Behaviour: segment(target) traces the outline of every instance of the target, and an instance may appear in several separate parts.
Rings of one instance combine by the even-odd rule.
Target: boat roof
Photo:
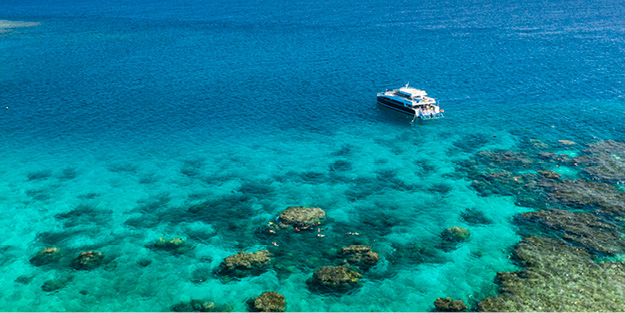
[[[397,91],[400,93],[409,96],[414,96],[412,97],[419,96],[424,96],[428,94],[423,90],[418,89],[411,87],[402,87]]]

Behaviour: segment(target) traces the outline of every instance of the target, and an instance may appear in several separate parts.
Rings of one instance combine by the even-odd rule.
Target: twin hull
[[[384,106],[399,112],[413,116],[415,115],[415,110],[409,107],[404,106],[404,104],[400,102],[396,101],[384,96],[378,96],[377,99],[378,103]]]

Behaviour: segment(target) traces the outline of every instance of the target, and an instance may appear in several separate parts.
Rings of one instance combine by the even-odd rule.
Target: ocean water
[[[562,139],[583,143],[607,139],[622,140],[625,115],[625,1],[379,1],[194,1],[78,1],[0,0],[0,152],[0,197],[2,240],[0,244],[0,311],[167,311],[175,304],[192,299],[207,299],[246,312],[245,300],[273,290],[286,296],[288,311],[430,311],[437,297],[459,298],[470,304],[496,294],[495,273],[517,269],[510,259],[510,248],[520,240],[511,217],[532,208],[517,206],[511,197],[478,195],[459,165],[482,150],[513,150],[530,137],[550,144]],[[316,269],[329,264],[331,251],[353,243],[369,244],[380,256],[380,263],[365,273],[360,287],[344,295],[314,292],[305,283]],[[442,120],[416,121],[376,106],[375,93],[409,83],[438,99],[447,116]],[[288,206],[321,206],[330,218],[320,238],[309,232],[281,239],[277,248],[257,231]],[[269,248],[277,265],[263,274],[226,282],[213,272],[224,258],[241,250],[252,252]],[[90,271],[76,271],[66,266],[33,266],[28,260],[49,245],[60,247],[69,260],[84,250],[102,251],[108,263]],[[469,227],[472,239],[453,250],[440,249],[440,232],[451,226]],[[181,256],[148,248],[160,236],[184,238],[192,248]],[[494,222],[486,225],[468,225],[460,216],[467,208],[477,209]],[[70,279],[66,286],[53,292],[42,291],[42,283],[53,278]],[[576,178],[575,168],[557,168],[564,177]],[[573,156],[580,150],[564,148],[562,152]],[[188,209],[200,203],[205,208],[199,212]],[[148,267],[137,264],[150,259]]]

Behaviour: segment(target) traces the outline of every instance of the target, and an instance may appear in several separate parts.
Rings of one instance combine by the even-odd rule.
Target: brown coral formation
[[[72,267],[78,270],[89,270],[94,268],[102,264],[104,259],[102,252],[92,251],[87,251],[79,254],[79,256],[72,261]]]
[[[344,258],[344,262],[357,267],[363,270],[369,269],[371,267],[377,264],[379,260],[379,255],[375,252],[371,251],[371,247],[366,245],[354,245],[342,248],[340,256]]]
[[[544,237],[528,237],[518,244],[514,252],[515,256],[524,269],[518,272],[506,273],[499,273],[497,279],[500,286],[500,295],[484,299],[479,304],[480,309],[484,311],[500,312],[523,311],[569,312],[590,310],[603,312],[620,311],[625,307],[625,299],[621,295],[625,285],[625,264],[621,262],[595,262],[588,251],[582,247],[569,245],[562,242]]]
[[[437,310],[437,311],[444,312],[459,312],[466,311],[468,308],[464,301],[460,300],[453,300],[449,297],[445,298],[439,298],[435,300],[434,304]]]
[[[298,207],[290,207],[280,213],[278,221],[281,226],[286,227],[290,226],[295,227],[299,229],[310,229],[317,225],[321,224],[326,218],[326,212],[320,208],[312,207]]]
[[[61,250],[57,247],[49,247],[40,251],[28,261],[32,264],[36,266],[41,266],[47,264],[53,263],[59,261],[61,254]]]
[[[540,211],[523,213],[516,218],[517,222],[528,224],[528,223],[537,224],[545,228],[545,232],[553,236],[558,236],[568,242],[583,246],[588,248],[595,253],[604,254],[613,254],[625,252],[625,241],[622,240],[619,232],[616,226],[603,220],[595,215],[590,213],[574,212],[563,210],[550,210],[546,211]]]
[[[284,296],[276,292],[265,292],[253,299],[252,307],[253,311],[260,312],[286,312],[286,300]]]
[[[262,250],[254,253],[246,253],[242,251],[228,257],[221,263],[219,270],[221,274],[239,277],[258,274],[262,273],[269,264],[271,260],[269,250]]]
[[[345,266],[324,266],[313,273],[313,283],[317,284],[320,286],[336,290],[345,290],[357,286],[358,282],[363,275]]]

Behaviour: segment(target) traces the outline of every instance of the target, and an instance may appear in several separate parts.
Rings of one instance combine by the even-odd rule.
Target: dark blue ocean
[[[237,311],[247,311],[246,300],[272,290],[286,296],[288,311],[430,311],[437,297],[451,297],[472,303],[497,294],[496,273],[518,269],[510,259],[510,250],[521,238],[511,220],[515,214],[532,210],[505,196],[479,196],[459,164],[483,150],[518,150],[521,140],[534,139],[549,143],[568,139],[582,144],[604,139],[625,140],[625,1],[484,1],[462,0],[432,1],[333,0],[309,1],[186,0],[86,1],[0,0],[0,227],[4,236],[0,245],[0,311],[168,311],[175,304],[192,299],[209,299]],[[380,262],[366,273],[359,288],[344,294],[317,293],[306,285],[314,270],[326,265],[329,251],[354,243],[369,244],[380,256]],[[323,207],[329,218],[323,237],[303,235],[296,241],[274,246],[257,231],[290,205]],[[375,93],[409,83],[438,100],[446,115],[444,119],[411,122],[411,118],[378,107]],[[252,252],[267,249],[276,254],[275,267],[260,275],[225,281],[213,273],[225,257],[241,251]],[[41,249],[55,245],[72,257],[90,249],[103,252],[108,263],[87,272],[61,266],[35,266],[28,261]],[[468,208],[479,208],[493,223],[471,228],[472,240],[451,251],[438,251],[439,234],[449,226],[467,227],[460,214]],[[192,248],[181,255],[149,248],[160,237],[182,237]],[[64,281],[64,287],[51,292],[41,288],[49,279]],[[189,206],[207,202],[206,211],[190,213]],[[553,168],[567,177],[576,177],[575,169]],[[401,257],[407,247],[422,257]],[[572,155],[580,152],[574,146],[561,152]],[[360,237],[344,235],[356,231]]]

